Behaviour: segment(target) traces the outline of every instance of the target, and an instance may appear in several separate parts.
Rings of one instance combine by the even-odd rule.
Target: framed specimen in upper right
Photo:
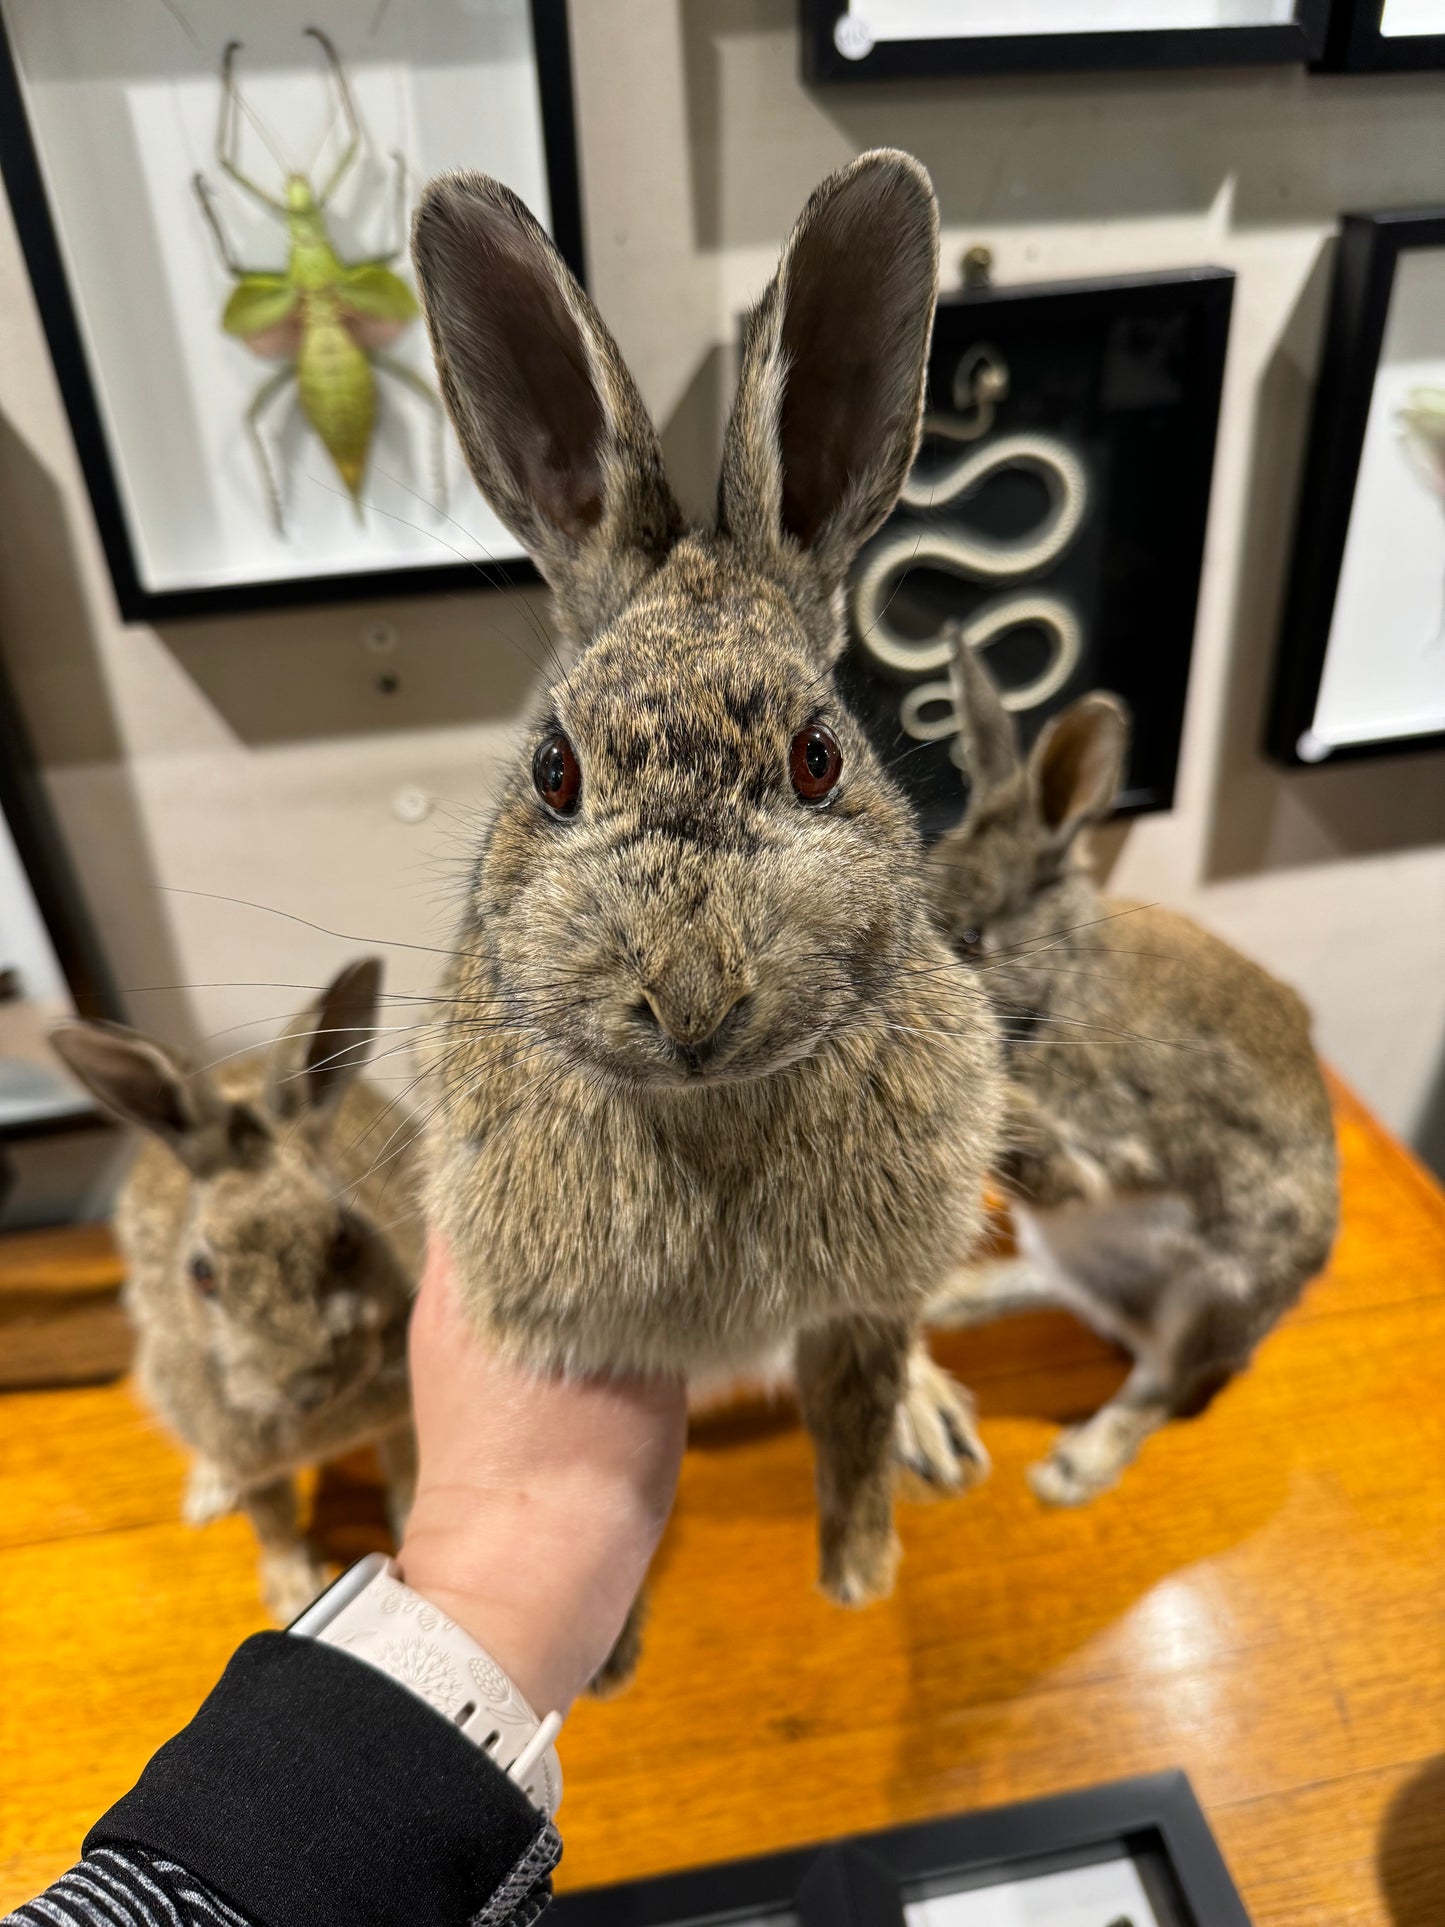
[[[1318,65],[1329,71],[1370,72],[1445,68],[1445,0],[1333,0],[1324,53]]]
[[[1055,72],[1129,68],[1160,69],[1240,63],[1303,63],[1320,57],[1324,44],[1328,0],[801,0],[804,78],[827,82],[1020,72]]]
[[[1445,207],[1348,215],[1341,233],[1302,489],[1267,740],[1269,752],[1290,766],[1445,745]]]

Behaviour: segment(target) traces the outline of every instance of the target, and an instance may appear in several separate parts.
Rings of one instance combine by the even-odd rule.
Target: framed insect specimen
[[[1123,810],[1167,809],[1172,800],[1192,643],[1233,284],[1227,270],[1201,269],[1120,279],[973,290],[941,299],[935,317],[923,442],[899,506],[859,556],[849,583],[850,644],[842,669],[843,683],[882,755],[915,799],[927,835],[956,822],[967,800],[948,670],[957,634],[984,653],[1028,744],[1048,716],[1091,687],[1111,688],[1132,704],[1136,724]]]
[[[844,1920],[856,1927],[1013,1927],[1013,1923],[1048,1922],[1051,1927],[1249,1927],[1247,1915],[1185,1776],[1174,1771],[854,1839],[600,1890],[565,1894],[552,1904],[558,1927],[835,1927]]]
[[[1329,71],[1368,72],[1445,68],[1445,0],[1332,0],[1327,38],[1320,66]]]
[[[1445,207],[1351,215],[1342,224],[1305,467],[1266,744],[1278,761],[1295,766],[1445,746],[1445,211]]]
[[[802,0],[804,78],[829,82],[1015,72],[1178,67],[1240,63],[1303,63],[1318,57],[1323,47],[1330,0]],[[1395,5],[1421,4],[1421,0],[1392,0]]]
[[[441,169],[475,167],[506,180],[542,219],[575,270],[583,266],[566,0],[489,0],[484,8],[421,0],[299,10],[290,0],[106,0],[0,0],[0,162],[123,616],[154,621],[248,608],[536,578],[517,545],[480,499],[446,433],[405,249],[411,202],[424,179]]]

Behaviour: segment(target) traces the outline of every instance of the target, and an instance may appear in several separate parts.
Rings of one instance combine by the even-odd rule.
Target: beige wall
[[[1265,73],[875,87],[810,94],[798,84],[794,0],[574,0],[574,33],[592,284],[661,424],[686,497],[704,502],[726,344],[800,202],[820,174],[871,143],[906,144],[931,167],[943,202],[948,264],[977,239],[994,247],[1000,279],[1019,280],[1207,262],[1239,274],[1178,807],[1116,833],[1115,886],[1183,904],[1300,985],[1317,1009],[1322,1047],[1398,1131],[1445,1138],[1445,761],[1419,757],[1285,776],[1256,754],[1326,281],[1328,236],[1339,209],[1445,200],[1445,76],[1357,81]],[[8,215],[0,224],[0,635],[135,1017],[179,1038],[214,1035],[280,1013],[359,939],[446,944],[446,899],[465,861],[468,823],[529,684],[532,614],[524,597],[458,597],[133,630],[120,627]],[[380,620],[395,625],[397,693],[380,694],[365,634]],[[393,983],[422,989],[438,960],[424,950],[391,950]],[[180,893],[214,891],[311,919],[337,938],[269,913]],[[425,822],[402,821],[393,800],[413,787],[438,800]]]

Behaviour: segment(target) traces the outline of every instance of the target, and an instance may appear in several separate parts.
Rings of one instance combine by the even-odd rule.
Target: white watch
[[[506,1673],[477,1642],[400,1579],[395,1561],[374,1552],[349,1569],[289,1626],[288,1632],[341,1647],[415,1693],[489,1754],[547,1816],[554,1815],[562,1797],[562,1775],[554,1743],[563,1721],[555,1710],[540,1720]]]

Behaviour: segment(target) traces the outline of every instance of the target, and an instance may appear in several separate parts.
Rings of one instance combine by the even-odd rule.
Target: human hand
[[[686,1387],[677,1379],[576,1380],[539,1377],[500,1355],[474,1331],[458,1302],[449,1256],[434,1240],[410,1325],[410,1358],[419,1453],[419,1483],[399,1559],[405,1581],[472,1635],[504,1667],[538,1713],[566,1709],[606,1660],[638,1591],[671,1508],[686,1434]]]

